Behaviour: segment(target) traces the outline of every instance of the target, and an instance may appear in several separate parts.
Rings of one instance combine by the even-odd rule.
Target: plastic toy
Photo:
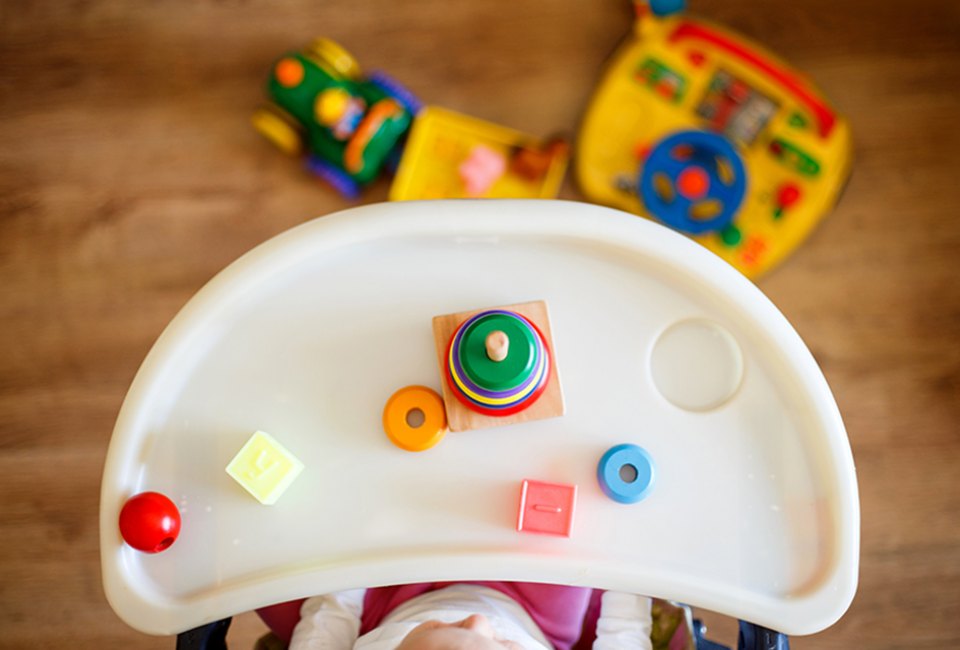
[[[428,106],[419,113],[414,124],[389,195],[392,201],[446,198],[554,198],[558,192],[569,160],[569,147],[560,139],[542,140],[502,126],[433,106]]]
[[[273,505],[294,481],[304,468],[304,464],[271,436],[263,431],[257,431],[243,446],[226,468],[226,472],[263,505]]]
[[[469,580],[517,580],[578,585],[671,598],[742,619],[760,645],[790,634],[814,634],[844,614],[857,588],[860,513],[854,464],[842,419],[821,371],[795,331],[764,295],[742,275],[697,244],[660,225],[607,208],[558,200],[403,202],[366,206],[306,223],[262,245],[217,275],[176,317],[149,353],[123,404],[106,458],[101,499],[101,554],[105,594],[123,621],[150,634],[184,634],[182,641],[218,635],[231,615],[320,593],[377,584]],[[430,338],[431,317],[479,305],[502,305],[536,324],[563,375],[564,415],[451,435],[427,453],[405,453],[384,439],[381,415],[391,387],[436,382],[456,327],[476,312],[450,318],[439,347]],[[308,467],[272,508],[258,507],[220,472],[261,422],[283,429],[283,439]],[[131,553],[115,531],[122,503],[149,486],[186,502],[179,541],[162,554]],[[519,485],[530,477],[577,488],[574,537],[526,534],[517,532]],[[656,484],[645,501],[630,507],[612,501],[597,484],[597,464],[604,452],[621,443],[642,446],[656,463]],[[506,345],[490,331],[478,344],[507,364],[518,345],[513,335]],[[516,306],[533,295],[550,303],[550,323]],[[677,333],[698,343],[704,355],[690,358]],[[551,507],[564,505],[527,496],[527,505]],[[540,408],[546,392],[522,413]]]
[[[385,406],[382,418],[384,429],[389,439],[397,446],[408,451],[424,451],[438,444],[446,434],[447,424],[444,404],[440,394],[424,386],[409,386],[399,390],[392,395]]]
[[[181,515],[175,504],[165,495],[155,492],[143,492],[132,497],[126,501],[119,515],[119,528],[123,540],[134,549],[147,553],[158,553],[167,549],[174,543],[179,535],[181,526]]]
[[[750,277],[756,277],[780,262],[797,247],[835,204],[850,172],[852,148],[848,125],[806,77],[760,47],[738,35],[706,22],[675,14],[683,2],[660,0],[651,3],[637,2],[635,33],[614,55],[588,107],[578,139],[576,177],[588,199],[652,218],[692,237]]]
[[[461,431],[559,416],[564,412],[562,389],[552,352],[553,347],[548,313],[544,301],[533,302],[435,317],[433,321],[434,337],[443,384],[444,400],[451,431]]]
[[[487,192],[506,172],[507,165],[505,156],[483,145],[476,145],[470,152],[465,160],[458,168],[458,172],[469,196],[478,197]]]
[[[556,484],[526,479],[522,483],[517,529],[520,532],[530,532],[571,537],[577,494],[577,485]]]
[[[602,456],[597,468],[597,477],[600,487],[606,495],[615,501],[626,504],[635,503],[645,498],[653,487],[655,476],[654,466],[649,454],[642,448],[634,444],[627,443],[612,447]]]
[[[332,186],[345,197],[355,198],[362,186],[372,181],[389,162],[400,155],[403,140],[420,105],[411,93],[386,75],[377,72],[365,78],[355,59],[337,43],[321,37],[301,51],[286,53],[274,66],[265,88],[271,103],[256,112],[252,119],[254,127],[285,153],[296,156],[306,154],[307,169]]]

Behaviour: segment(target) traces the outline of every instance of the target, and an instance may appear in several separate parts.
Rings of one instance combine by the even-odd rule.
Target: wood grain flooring
[[[542,135],[563,131],[572,135],[604,60],[630,26],[631,8],[622,0],[439,1],[244,1],[4,0],[0,5],[0,559],[0,648],[173,648],[173,639],[144,636],[121,623],[107,605],[100,583],[97,519],[100,474],[111,429],[127,387],[153,341],[187,299],[229,261],[276,232],[346,206],[260,140],[247,121],[260,100],[263,76],[275,55],[321,34],[340,40],[369,68],[384,68],[430,102]],[[759,283],[801,333],[825,371],[844,415],[858,467],[863,512],[861,588],[847,616],[823,634],[794,639],[794,648],[952,648],[960,645],[960,223],[960,4],[952,0],[691,0],[692,11],[750,35],[810,74],[850,119],[858,152],[852,179],[839,207],[795,256]],[[263,628],[253,615],[244,615],[230,635],[236,648],[249,648]],[[712,615],[709,622],[725,642],[733,642],[731,622]],[[364,202],[385,201],[387,184],[381,181],[364,194]],[[562,196],[581,198],[569,177]]]

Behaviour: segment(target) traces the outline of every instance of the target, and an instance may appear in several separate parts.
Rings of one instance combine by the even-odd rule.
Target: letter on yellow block
[[[302,463],[270,435],[258,430],[245,444],[226,468],[227,473],[260,502],[265,505],[273,505],[304,468]]]

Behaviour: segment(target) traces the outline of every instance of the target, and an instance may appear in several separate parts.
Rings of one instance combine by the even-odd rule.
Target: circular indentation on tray
[[[672,404],[684,410],[700,412],[717,408],[730,399],[740,386],[743,374],[743,359],[741,349],[732,335],[720,325],[705,319],[692,319],[679,322],[666,329],[654,343],[650,360],[650,367],[653,383],[662,396]]]
[[[384,430],[390,440],[399,447],[408,451],[424,451],[439,443],[446,434],[447,426],[445,406],[440,395],[431,389],[423,386],[407,386],[394,393],[385,405],[382,418]]]
[[[634,444],[624,443],[610,448],[601,458],[598,465],[597,476],[602,491],[610,498],[620,503],[636,503],[648,495],[653,486],[655,475],[653,462],[646,450]]]

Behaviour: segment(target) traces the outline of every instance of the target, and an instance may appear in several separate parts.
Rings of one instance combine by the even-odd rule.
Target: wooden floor
[[[252,246],[296,224],[347,205],[261,141],[247,124],[273,57],[318,35],[334,36],[367,67],[386,69],[428,101],[535,133],[573,132],[605,58],[629,28],[631,11],[627,0],[498,0],[206,2],[50,1],[0,3],[0,501],[0,648],[173,648],[173,639],[145,636],[122,625],[105,601],[100,582],[97,512],[100,474],[114,419],[140,362],[169,319],[217,271]],[[756,38],[811,75],[851,120],[858,150],[853,177],[836,211],[793,258],[759,283],[813,349],[839,401],[857,462],[862,502],[861,582],[857,598],[841,622],[817,636],[794,639],[794,648],[955,648],[960,642],[960,199],[960,6],[953,0],[691,0],[693,11]],[[238,619],[233,637],[235,648],[249,648],[263,627],[249,614]],[[365,193],[364,202],[385,201],[387,185],[382,181]],[[732,641],[730,621],[709,617],[725,641]],[[563,196],[581,197],[569,178]]]

